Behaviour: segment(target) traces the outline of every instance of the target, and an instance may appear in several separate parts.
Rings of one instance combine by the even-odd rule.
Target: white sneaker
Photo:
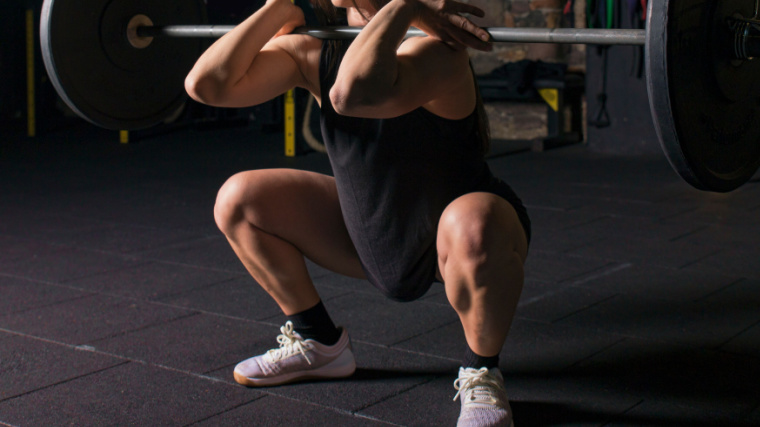
[[[288,321],[285,325],[280,328],[282,334],[277,337],[280,347],[276,349],[272,349],[261,355],[250,358],[239,363],[234,370],[234,378],[238,383],[248,386],[266,386],[277,385],[307,379],[341,378],[349,376],[354,373],[356,366],[348,335],[345,329],[341,328],[342,332],[338,342],[331,346],[324,345],[311,339],[304,340],[298,333],[294,331],[292,322]]]
[[[461,409],[457,427],[494,427],[499,426],[514,427],[511,408],[507,397],[503,378],[498,368],[488,369],[484,367],[480,369],[466,368],[460,368],[458,379],[453,383],[458,392],[454,399],[460,398],[461,404]]]

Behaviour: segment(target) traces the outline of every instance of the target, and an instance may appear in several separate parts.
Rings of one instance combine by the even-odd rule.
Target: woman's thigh
[[[288,169],[265,169],[242,172],[230,178],[220,190],[217,200],[216,215],[220,215],[219,211],[234,206],[234,210],[242,214],[245,221],[261,230],[284,240],[296,247],[309,259],[321,266],[337,273],[353,277],[363,278],[364,274],[354,246],[348,234],[340,208],[334,177],[312,172]]]

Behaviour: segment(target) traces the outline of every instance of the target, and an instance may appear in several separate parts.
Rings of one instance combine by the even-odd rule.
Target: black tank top
[[[332,166],[344,219],[369,281],[391,298],[404,301],[420,297],[435,279],[437,260],[436,247],[437,227],[440,216],[451,201],[464,194],[486,186],[493,178],[481,152],[481,142],[477,135],[477,118],[475,113],[461,120],[448,120],[421,108],[398,117],[387,119],[354,118],[337,114],[330,101],[329,92],[334,83],[339,65],[350,42],[335,42],[339,49],[328,49],[329,43],[323,43],[320,65],[321,104],[321,126],[324,141]]]

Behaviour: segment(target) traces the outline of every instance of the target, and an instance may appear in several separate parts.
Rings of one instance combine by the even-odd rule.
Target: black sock
[[[491,357],[484,357],[474,353],[468,345],[465,352],[462,365],[465,368],[470,368],[479,369],[485,367],[489,369],[493,368],[498,367],[499,361],[499,354]]]
[[[312,339],[324,345],[333,345],[340,339],[341,331],[334,325],[321,300],[317,305],[302,312],[287,316],[287,319],[293,323],[294,330],[305,339]]]

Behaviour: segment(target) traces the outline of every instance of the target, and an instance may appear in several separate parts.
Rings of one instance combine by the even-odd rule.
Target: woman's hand
[[[430,36],[440,40],[456,50],[468,47],[484,51],[490,51],[492,47],[489,34],[461,14],[471,14],[481,18],[485,15],[483,11],[477,7],[454,0],[406,0],[415,6],[417,13],[413,25],[423,31]]]
[[[267,4],[278,2],[283,3],[287,3],[287,15],[286,22],[276,34],[273,38],[292,33],[295,28],[305,25],[305,19],[304,14],[301,8],[293,4],[291,0],[268,0]]]

